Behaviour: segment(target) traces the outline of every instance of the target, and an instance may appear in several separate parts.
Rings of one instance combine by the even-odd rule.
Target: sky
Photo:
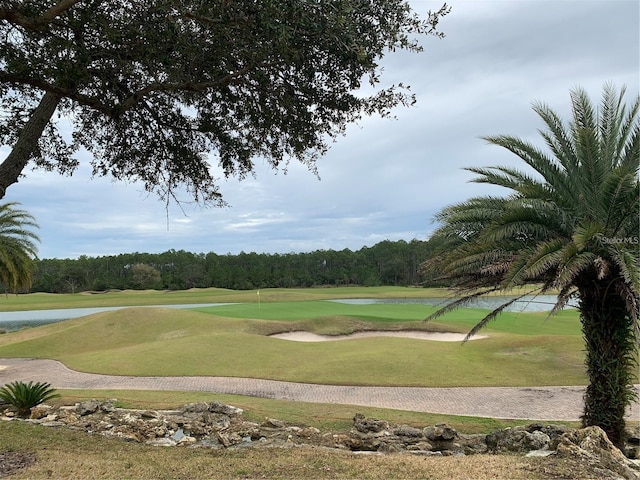
[[[367,118],[349,128],[317,163],[318,177],[293,161],[286,172],[275,172],[258,159],[255,163],[255,178],[220,180],[220,190],[230,207],[205,209],[191,204],[169,207],[134,183],[114,183],[108,178],[92,178],[87,162],[71,177],[27,169],[25,178],[9,188],[3,202],[18,201],[39,223],[39,258],[75,258],[84,255],[92,257],[136,252],[159,253],[172,249],[200,253],[234,254],[251,252],[275,254],[349,249],[353,251],[387,240],[427,240],[437,225],[432,218],[442,208],[476,195],[505,194],[499,188],[469,182],[474,176],[462,168],[500,165],[523,166],[519,159],[500,147],[488,145],[480,136],[509,134],[540,144],[541,122],[530,106],[536,101],[544,102],[566,119],[570,118],[569,91],[581,85],[597,104],[604,84],[626,85],[628,102],[638,95],[640,68],[640,1],[628,0],[450,0],[451,12],[439,25],[446,38],[424,37],[422,53],[395,52],[385,56],[382,87],[402,82],[410,86],[418,101],[414,107],[394,109],[395,119]],[[439,1],[416,0],[409,2],[420,15],[440,7]],[[0,159],[8,154],[8,147],[0,147]]]

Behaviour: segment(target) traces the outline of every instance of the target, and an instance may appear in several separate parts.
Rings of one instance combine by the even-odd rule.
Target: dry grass
[[[381,455],[356,455],[352,453],[318,448],[260,449],[218,450],[206,449],[153,447],[62,429],[56,429],[14,422],[1,422],[0,427],[0,451],[27,452],[35,454],[36,462],[12,475],[11,479],[82,479],[86,478],[117,479],[129,478],[144,479],[172,478],[179,479],[367,479],[375,480],[400,479],[463,479],[484,480],[547,479],[551,478],[582,479],[597,478],[578,463],[551,457],[542,459],[507,455],[481,455],[461,457],[422,457],[405,454]]]

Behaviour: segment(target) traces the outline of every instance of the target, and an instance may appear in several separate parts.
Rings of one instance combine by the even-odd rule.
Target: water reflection
[[[132,306],[100,307],[96,307],[65,309],[39,310],[7,312],[0,312],[0,328],[8,332],[18,330],[22,328],[38,326],[93,314],[118,310],[126,308],[163,308],[182,309],[208,307],[227,305],[231,305],[233,303],[205,303],[201,304],[151,305],[142,307]]]
[[[430,298],[399,298],[377,299],[364,298],[360,299],[346,299],[330,300],[335,302],[354,305],[385,304],[423,304],[443,307],[455,299],[448,297],[432,297]],[[556,296],[551,295],[526,296],[506,308],[505,311],[516,312],[531,312],[550,311],[556,301]],[[518,297],[510,296],[501,296],[499,297],[486,297],[474,299],[467,306],[468,308],[495,309],[504,303]],[[571,304],[565,308],[576,308]]]

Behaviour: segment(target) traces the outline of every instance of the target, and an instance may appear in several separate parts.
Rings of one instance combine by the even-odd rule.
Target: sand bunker
[[[271,337],[287,340],[302,342],[315,342],[345,340],[361,338],[380,337],[397,337],[436,341],[453,342],[460,342],[465,338],[466,334],[437,332],[411,331],[375,331],[359,332],[347,335],[339,335],[335,336],[325,335],[318,335],[313,333],[302,331],[296,331],[271,335]],[[475,340],[487,338],[487,335],[476,335],[469,340]]]

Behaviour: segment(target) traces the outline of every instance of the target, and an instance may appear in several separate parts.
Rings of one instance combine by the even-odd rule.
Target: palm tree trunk
[[[633,385],[637,363],[637,352],[634,339],[633,324],[623,300],[608,283],[598,280],[594,280],[580,288],[580,310],[582,329],[586,344],[586,364],[589,382],[585,395],[584,412],[582,418],[583,426],[598,426],[604,430],[614,445],[621,447],[624,441],[625,417],[626,410],[635,397]]]
[[[38,105],[33,111],[29,119],[22,129],[18,138],[11,151],[4,161],[0,165],[0,199],[4,198],[7,188],[11,185],[18,182],[19,177],[36,150],[38,141],[60,102],[61,97],[50,92],[46,92]]]

